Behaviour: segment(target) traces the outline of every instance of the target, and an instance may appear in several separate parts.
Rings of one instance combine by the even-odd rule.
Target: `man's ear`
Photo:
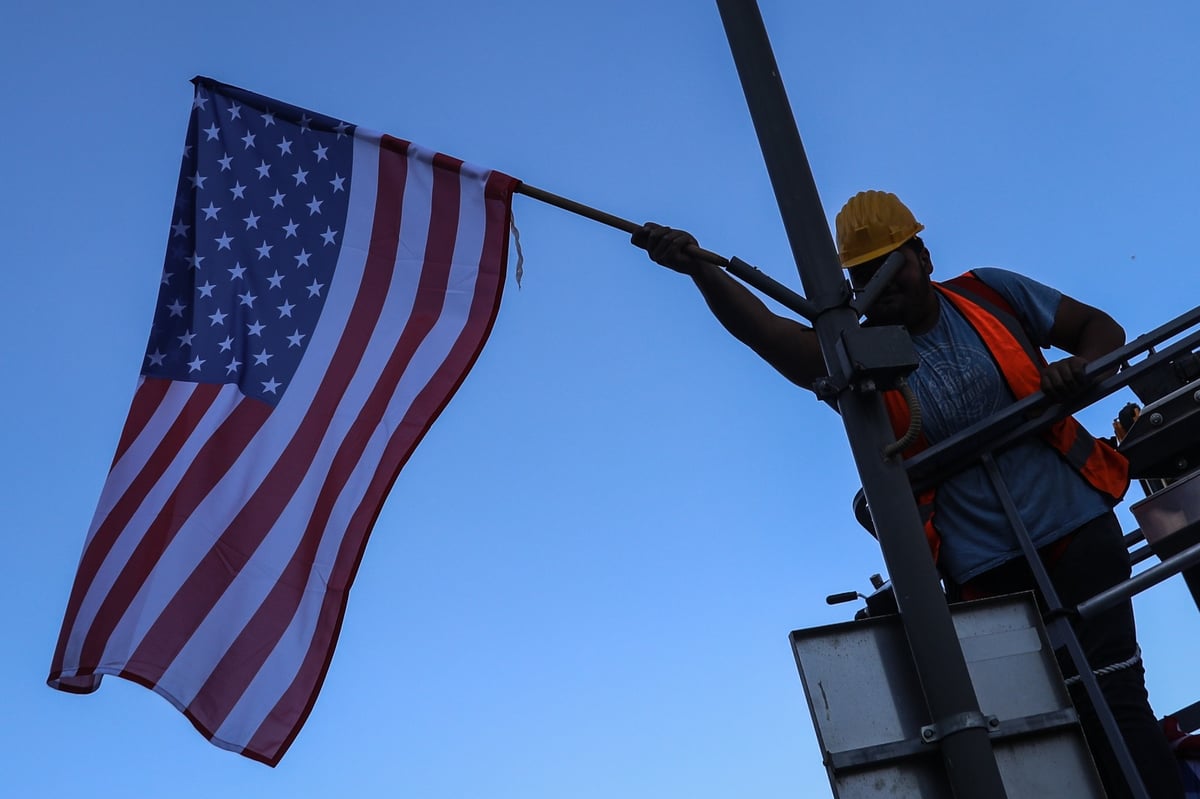
[[[921,264],[926,274],[931,275],[933,271],[933,267],[928,249],[923,248],[920,257]]]

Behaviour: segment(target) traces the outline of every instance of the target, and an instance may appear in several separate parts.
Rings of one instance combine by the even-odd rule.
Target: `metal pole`
[[[996,798],[1006,796],[987,730],[928,547],[905,470],[897,458],[883,459],[882,449],[894,439],[879,393],[844,390],[838,397],[839,408],[892,580],[903,624],[933,725],[957,730],[940,741],[941,751],[950,787],[956,797]],[[840,270],[820,200],[761,16],[755,0],[716,0],[805,291],[820,313],[814,324],[830,376],[841,385],[836,347],[843,332],[858,326],[857,313],[851,308],[848,288]],[[972,719],[959,730],[955,720]]]
[[[1162,582],[1179,573],[1200,563],[1200,544],[1194,544],[1122,582],[1079,604],[1075,610],[1081,618],[1089,619],[1149,588]]]
[[[1075,666],[1079,680],[1082,684],[1132,796],[1136,799],[1150,799],[1109,704],[1101,689],[1080,642],[1066,617],[1062,615],[1063,606],[1039,553],[1017,509],[1015,501],[992,455],[989,451],[982,456],[982,463],[1000,500],[1013,533],[1018,541],[1046,608],[1050,631],[1057,639],[1053,645],[1064,647]]]

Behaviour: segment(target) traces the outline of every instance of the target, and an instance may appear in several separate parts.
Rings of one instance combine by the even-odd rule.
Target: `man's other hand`
[[[1061,401],[1077,396],[1090,386],[1092,381],[1085,378],[1085,370],[1088,364],[1086,360],[1078,356],[1071,356],[1048,365],[1042,374],[1041,389],[1053,399]]]

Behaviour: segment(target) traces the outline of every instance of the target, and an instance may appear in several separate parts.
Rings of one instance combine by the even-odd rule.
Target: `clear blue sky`
[[[789,630],[848,619],[853,607],[826,608],[826,593],[865,587],[883,561],[848,512],[857,481],[838,418],[724,335],[686,280],[649,264],[622,234],[518,196],[514,205],[526,257],[524,289],[510,282],[492,338],[472,374],[397,481],[364,557],[334,664],[306,728],[275,771],[210,746],[158,695],[111,677],[90,697],[63,695],[43,685],[77,559],[131,397],[156,295],[194,75],[203,74],[442,150],[620,215],[693,229],[707,248],[746,259],[786,283],[799,283],[714,4],[702,2],[284,2],[18,3],[7,12],[0,40],[5,308],[0,331],[7,382],[0,445],[8,570],[0,589],[6,643],[0,669],[0,795],[123,796],[705,797],[830,795],[787,637]],[[1198,5],[1190,2],[961,4],[761,2],[829,219],[848,195],[867,187],[899,192],[924,224],[938,276],[985,264],[1018,269],[1110,312],[1135,335],[1197,303],[1194,233],[1200,226]],[[1163,712],[1194,701],[1200,620],[1178,579],[1136,600],[1153,702]],[[1124,397],[1083,416],[1103,432]]]

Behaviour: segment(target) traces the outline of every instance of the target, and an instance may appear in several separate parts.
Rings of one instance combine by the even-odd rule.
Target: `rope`
[[[1093,674],[1098,677],[1113,673],[1130,668],[1140,662],[1142,658],[1140,646],[1131,657],[1124,661],[1099,668],[1093,670]],[[1080,679],[1080,675],[1076,675],[1064,680],[1064,684],[1068,687],[1077,683]]]
[[[510,226],[517,255],[517,263],[515,269],[515,274],[518,290],[520,290],[524,272],[523,267],[524,259],[520,241],[520,236],[519,231],[515,223],[515,216],[510,215]]]

